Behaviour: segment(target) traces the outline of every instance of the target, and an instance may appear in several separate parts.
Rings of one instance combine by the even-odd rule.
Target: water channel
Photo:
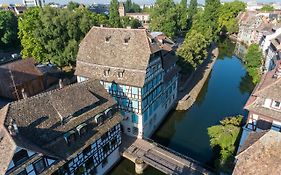
[[[218,124],[220,120],[228,116],[241,115],[246,115],[246,111],[243,108],[254,86],[243,65],[240,59],[233,55],[234,47],[230,41],[226,41],[220,45],[220,55],[214,66],[210,75],[193,106],[189,110],[180,112],[178,111],[171,111],[163,123],[153,136],[152,139],[161,144],[206,164],[212,164],[213,158],[212,150],[209,145],[209,138],[207,132],[208,127]],[[127,160],[123,160],[108,174],[113,175],[134,175],[134,164]],[[145,171],[144,175],[160,175],[162,173],[150,167]]]

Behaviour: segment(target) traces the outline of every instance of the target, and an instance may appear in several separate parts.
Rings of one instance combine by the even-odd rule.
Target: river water
[[[188,111],[171,111],[164,122],[152,137],[153,140],[178,152],[184,154],[205,164],[212,165],[213,159],[212,151],[209,145],[209,138],[207,132],[207,128],[220,123],[218,122],[225,117],[237,115],[246,115],[246,111],[243,108],[254,86],[243,65],[240,59],[233,55],[234,47],[230,41],[226,41],[219,46],[221,54],[214,65],[213,69],[198,97],[193,106]],[[134,164],[127,160],[123,160],[108,174],[113,175],[134,175]],[[150,167],[145,171],[144,175],[157,175],[162,173]]]

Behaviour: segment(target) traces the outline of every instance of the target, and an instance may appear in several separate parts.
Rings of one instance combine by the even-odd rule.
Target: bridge
[[[148,165],[157,169],[162,172],[166,174],[175,175],[187,175],[191,174],[194,175],[205,174],[203,175],[213,174],[212,172],[203,167],[201,163],[186,156],[176,152],[157,143],[152,140],[148,139],[139,139],[124,135],[122,135],[123,138],[121,147],[120,148],[121,155],[127,159],[135,163],[135,170],[137,174],[141,174]]]

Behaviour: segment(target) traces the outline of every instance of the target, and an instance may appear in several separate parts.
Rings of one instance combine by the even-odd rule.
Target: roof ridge
[[[16,100],[18,101],[13,101],[7,104],[14,104],[28,100],[30,100],[36,98],[40,98],[51,94],[52,93],[57,92],[63,89],[68,88],[69,88],[83,84],[85,84],[90,81],[98,81],[94,79],[90,79],[92,80],[87,80],[82,82],[71,84],[68,85],[62,88],[59,88],[48,91],[42,92],[33,96],[31,96],[25,99],[24,98],[22,99]]]

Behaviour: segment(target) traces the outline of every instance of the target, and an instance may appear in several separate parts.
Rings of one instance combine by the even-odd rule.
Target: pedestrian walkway
[[[123,135],[123,139],[122,144],[120,150],[122,156],[130,160],[135,163],[140,163],[148,165],[153,167],[166,174],[177,175],[184,175],[195,174],[193,175],[202,174],[213,174],[209,170],[205,169],[201,163],[194,160],[188,157],[176,152],[157,143],[149,139],[138,139]]]

